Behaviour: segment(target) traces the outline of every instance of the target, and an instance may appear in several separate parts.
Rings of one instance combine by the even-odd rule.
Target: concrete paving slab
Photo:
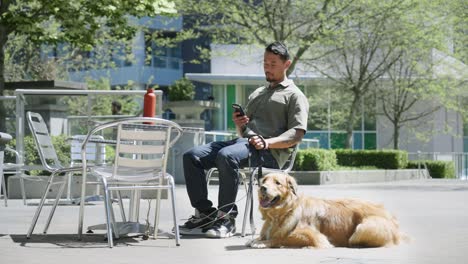
[[[450,180],[415,180],[380,183],[311,186],[299,185],[299,192],[312,196],[323,198],[358,198],[381,203],[399,219],[402,230],[412,238],[411,242],[388,248],[360,249],[339,248],[325,249],[253,249],[245,247],[244,243],[252,237],[237,236],[226,239],[214,239],[191,237],[182,237],[181,246],[177,247],[173,239],[165,237],[155,240],[144,240],[139,237],[120,238],[113,249],[109,249],[101,231],[91,235],[86,235],[82,241],[77,241],[78,206],[62,206],[58,208],[47,236],[41,234],[46,218],[41,216],[32,239],[28,240],[24,238],[35,210],[35,206],[23,206],[21,200],[10,200],[7,208],[0,202],[0,264],[45,263],[49,264],[60,263],[192,263],[341,263],[349,264],[366,263],[399,263],[439,263],[466,263],[468,259],[468,181]],[[185,186],[177,186],[176,194],[179,224],[193,212],[185,191]],[[86,207],[85,226],[103,223],[105,218],[102,202],[95,202]],[[169,233],[172,227],[169,201],[163,201],[160,229]],[[237,221],[237,231],[241,231],[245,191],[241,186],[238,196],[240,211]],[[141,223],[145,222],[148,205],[148,201],[142,201],[140,213]],[[217,186],[210,186],[210,197],[216,202]],[[257,210],[255,216],[257,229],[260,229],[262,222]],[[48,213],[50,206],[44,208],[44,213]],[[151,223],[154,217],[150,214]]]

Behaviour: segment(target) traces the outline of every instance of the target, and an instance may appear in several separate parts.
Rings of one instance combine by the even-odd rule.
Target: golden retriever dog
[[[295,248],[308,247],[319,248],[342,247],[379,247],[397,245],[403,237],[401,233],[396,219],[380,205],[355,199],[349,199],[329,200],[303,196],[297,194],[297,184],[294,178],[286,174],[280,173],[273,173],[265,176],[260,180],[258,193],[260,210],[264,223],[259,238],[249,241],[246,246],[257,248],[271,248],[286,247]]]

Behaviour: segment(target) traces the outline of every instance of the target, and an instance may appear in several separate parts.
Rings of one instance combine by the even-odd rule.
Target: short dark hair
[[[266,47],[265,51],[271,52],[275,54],[280,56],[281,59],[285,61],[290,59],[290,56],[287,48],[286,45],[281,42],[277,41],[270,44]]]
[[[116,101],[112,101],[112,106],[116,107],[120,112],[122,106],[120,102]]]

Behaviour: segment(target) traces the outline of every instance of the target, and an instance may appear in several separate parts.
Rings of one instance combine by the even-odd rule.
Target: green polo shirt
[[[276,137],[288,130],[293,128],[307,131],[307,125],[309,106],[308,100],[299,88],[295,85],[293,81],[289,79],[285,79],[284,81],[273,87],[263,86],[257,89],[249,96],[249,100],[246,106],[246,113],[250,120],[242,136],[247,136],[253,134],[257,134],[261,135],[265,138]],[[270,150],[277,161],[280,168],[285,164],[289,156],[290,149],[272,149]]]

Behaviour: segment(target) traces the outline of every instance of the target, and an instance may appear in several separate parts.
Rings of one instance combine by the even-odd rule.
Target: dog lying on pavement
[[[400,232],[398,222],[383,206],[364,201],[352,199],[328,200],[297,195],[297,184],[294,178],[286,174],[280,173],[273,173],[265,176],[260,180],[258,194],[260,209],[264,223],[259,238],[249,241],[246,245],[255,248],[273,248],[284,247],[297,248],[306,247],[319,248],[342,247],[381,247],[399,244],[406,236]]]

